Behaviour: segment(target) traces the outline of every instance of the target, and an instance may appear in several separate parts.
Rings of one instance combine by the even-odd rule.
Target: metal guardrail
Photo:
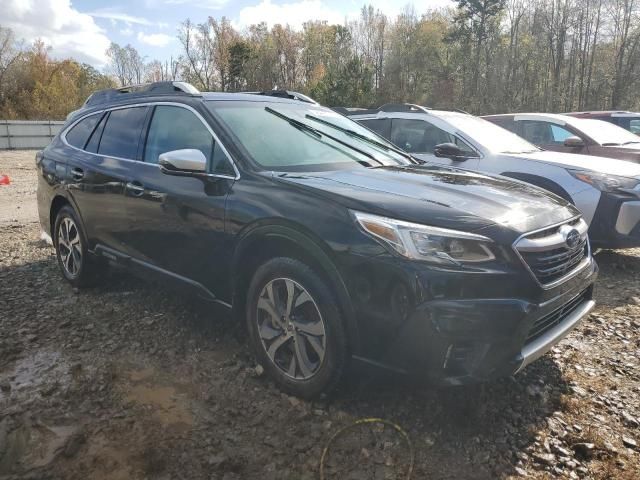
[[[6,120],[0,120],[0,150],[7,149],[34,149],[43,148],[48,145],[55,136],[61,129],[64,123],[63,121],[48,121],[44,120],[38,121]]]

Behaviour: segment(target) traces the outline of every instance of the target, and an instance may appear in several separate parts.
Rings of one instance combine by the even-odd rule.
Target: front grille
[[[536,321],[529,332],[525,343],[529,343],[541,336],[547,331],[558,325],[580,305],[586,300],[588,293],[588,289],[582,292],[567,303],[545,316],[537,320]]]
[[[547,251],[541,252],[522,252],[521,255],[531,270],[539,281],[544,284],[550,283],[561,278],[572,271],[582,260],[588,254],[587,241],[586,236],[574,250],[567,247],[562,247]]]
[[[579,218],[562,224],[526,235],[517,241],[515,245],[516,250],[524,262],[541,285],[546,286],[554,283],[569,275],[579,267],[582,261],[590,256],[590,251],[587,233],[588,226],[583,219]],[[575,245],[568,246],[566,233],[574,230],[578,231],[579,236]]]

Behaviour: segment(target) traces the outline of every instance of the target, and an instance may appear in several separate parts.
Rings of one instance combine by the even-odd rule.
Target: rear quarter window
[[[73,146],[80,149],[84,149],[88,139],[100,119],[99,113],[94,115],[91,115],[81,120],[67,132],[65,138],[68,143]]]

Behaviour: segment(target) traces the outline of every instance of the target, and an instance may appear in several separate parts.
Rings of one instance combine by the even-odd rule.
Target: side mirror
[[[572,148],[580,147],[584,147],[584,142],[580,137],[576,136],[569,136],[571,137],[567,137],[564,141],[564,146]]]
[[[453,143],[443,143],[435,146],[434,151],[434,156],[441,158],[448,158],[455,161],[461,161],[467,159],[468,155],[456,145]]]
[[[207,160],[204,154],[199,149],[181,149],[163,153],[159,155],[158,163],[162,172],[169,175],[188,176],[194,174],[202,174],[206,172]]]

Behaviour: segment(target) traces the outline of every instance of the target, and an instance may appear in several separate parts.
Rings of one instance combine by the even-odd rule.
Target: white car
[[[336,110],[359,122],[415,156],[426,161],[468,170],[499,174],[530,183],[557,194],[577,206],[590,226],[591,244],[604,248],[627,248],[640,246],[640,165],[631,162],[601,157],[544,151],[513,133],[481,118],[459,111],[438,111],[415,105],[405,104],[395,105],[389,104],[376,109],[354,109],[340,108]]]

